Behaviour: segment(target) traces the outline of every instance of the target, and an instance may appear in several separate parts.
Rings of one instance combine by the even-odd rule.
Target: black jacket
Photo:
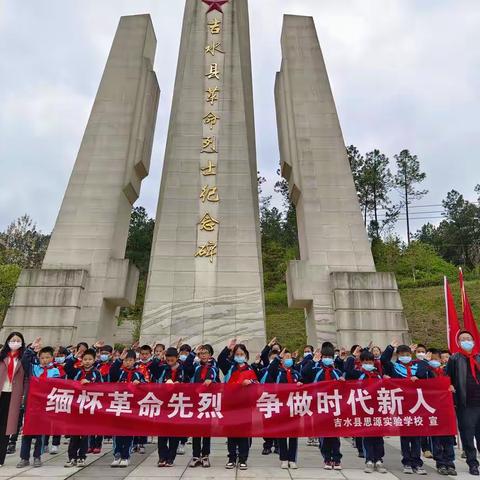
[[[468,359],[460,353],[456,353],[450,357],[446,369],[446,373],[451,378],[451,382],[455,389],[455,393],[454,397],[456,407],[466,407],[467,376],[467,368],[470,368]],[[475,360],[480,363],[480,355],[476,355]]]

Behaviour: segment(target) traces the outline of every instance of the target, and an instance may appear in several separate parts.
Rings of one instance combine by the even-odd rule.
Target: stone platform
[[[0,469],[0,480],[13,479],[17,480],[39,478],[57,480],[69,478],[76,479],[111,479],[148,480],[155,478],[166,480],[180,479],[185,480],[239,480],[243,479],[274,480],[387,480],[420,478],[416,475],[404,475],[401,471],[399,438],[386,438],[385,464],[390,473],[385,474],[364,474],[363,469],[363,459],[358,458],[348,439],[342,440],[343,471],[325,471],[318,447],[307,447],[304,439],[300,439],[298,462],[299,468],[295,470],[281,470],[278,455],[261,456],[262,439],[254,439],[248,464],[250,468],[246,471],[226,470],[224,466],[226,459],[226,439],[214,439],[212,443],[211,468],[205,469],[199,467],[194,469],[187,467],[191,457],[191,445],[186,446],[186,455],[178,456],[173,468],[157,468],[157,459],[156,444],[149,444],[145,455],[133,454],[130,467],[122,469],[109,467],[112,460],[111,444],[105,444],[101,455],[88,455],[86,467],[82,469],[76,468],[67,469],[62,466],[66,460],[66,444],[61,444],[61,453],[57,455],[43,454],[44,465],[40,468],[29,467],[22,469],[14,468],[19,459],[17,454],[7,456],[6,465]],[[457,449],[457,477],[451,477],[460,480],[472,480],[464,460],[460,459],[460,451]],[[438,480],[442,478],[434,469],[434,460],[424,460],[428,474],[427,478]]]

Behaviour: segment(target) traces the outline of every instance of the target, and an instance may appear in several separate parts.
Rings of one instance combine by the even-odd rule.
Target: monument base
[[[349,348],[352,344],[368,345],[372,340],[374,344],[386,345],[394,338],[406,343],[410,341],[407,323],[403,313],[403,307],[394,274],[387,272],[329,272],[326,266],[311,265],[308,261],[290,261],[287,274],[288,306],[294,308],[304,308],[306,313],[306,326],[308,342],[315,346],[327,341]]]
[[[134,305],[139,275],[138,269],[127,260],[112,258],[106,267],[106,275],[102,277],[92,277],[86,269],[26,269],[21,272],[14,294],[0,333],[0,338],[4,339],[11,331],[17,330],[23,333],[27,343],[40,336],[44,345],[63,346],[82,341],[93,343],[99,339],[109,343],[114,341],[119,307]]]

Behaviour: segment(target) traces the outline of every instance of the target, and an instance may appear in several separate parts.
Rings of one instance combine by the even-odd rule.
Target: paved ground
[[[109,467],[112,460],[111,444],[105,445],[101,455],[89,455],[87,461],[88,465],[84,468],[64,468],[66,445],[61,445],[61,454],[57,455],[44,454],[44,465],[40,468],[29,467],[22,469],[14,468],[19,459],[17,454],[7,456],[6,464],[0,470],[0,480],[13,479],[17,480],[39,478],[55,480],[66,479],[109,479],[148,480],[155,478],[166,480],[239,480],[244,479],[273,480],[380,480],[411,479],[417,475],[405,475],[401,472],[399,442],[397,438],[386,439],[386,452],[385,463],[389,470],[389,474],[364,474],[363,469],[363,460],[358,458],[349,441],[342,440],[343,468],[341,472],[323,470],[323,465],[318,448],[306,446],[304,438],[300,440],[298,463],[298,470],[280,470],[278,455],[261,456],[261,439],[254,440],[249,461],[248,471],[225,470],[224,465],[226,461],[226,445],[224,439],[215,439],[212,443],[212,468],[204,469],[200,467],[194,469],[187,467],[191,454],[191,446],[187,444],[187,455],[177,457],[176,465],[172,468],[158,468],[156,464],[158,459],[155,444],[148,445],[146,455],[133,454],[130,467],[122,469]],[[463,459],[457,458],[458,480],[472,480]],[[426,460],[427,478],[438,480],[442,477],[435,472],[433,460]]]

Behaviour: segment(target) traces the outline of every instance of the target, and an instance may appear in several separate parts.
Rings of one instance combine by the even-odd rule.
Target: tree
[[[411,237],[410,232],[409,206],[413,201],[418,200],[428,193],[428,190],[417,190],[416,185],[424,181],[426,177],[426,173],[420,171],[420,164],[416,155],[411,155],[409,150],[404,149],[399,154],[394,156],[397,166],[397,172],[394,178],[395,185],[402,196],[401,207],[405,206],[407,229],[407,242],[409,245]]]
[[[367,204],[369,209],[373,212],[373,218],[369,230],[373,238],[379,238],[383,226],[390,223],[396,219],[395,209],[391,209],[391,201],[389,195],[392,185],[392,175],[389,168],[389,159],[377,149],[367,153],[365,157],[363,179],[365,186],[368,190],[369,199]],[[387,224],[384,220],[382,227],[379,221],[379,210],[386,209],[388,213],[386,216]]]
[[[367,225],[367,216],[371,206],[370,203],[370,194],[367,170],[365,167],[365,159],[354,145],[347,146],[347,155],[349,162],[360,207],[362,212],[365,228]]]
[[[139,206],[133,208],[131,216],[125,256],[133,262],[139,269],[141,277],[146,277],[148,270],[155,223],[154,219],[149,217],[144,207]]]
[[[0,263],[12,265],[17,265],[23,268],[40,268],[47,248],[50,236],[45,235],[38,231],[36,225],[29,215],[25,214],[14,221],[7,227],[6,231],[0,234]]]

